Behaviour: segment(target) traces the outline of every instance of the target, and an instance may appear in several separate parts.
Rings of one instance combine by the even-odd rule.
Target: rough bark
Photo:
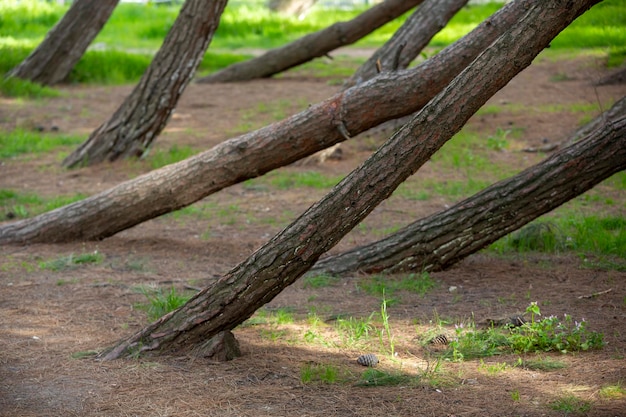
[[[260,56],[249,60],[234,64],[210,75],[196,80],[200,83],[233,82],[261,78],[266,78],[319,57],[327,55],[331,51],[340,47],[353,43],[422,2],[424,0],[386,0],[386,1],[369,9],[350,21],[336,23],[324,29],[301,38],[282,47],[271,50]]]
[[[182,7],[174,24],[152,62],[135,88],[109,120],[96,129],[84,143],[63,161],[64,166],[69,167],[115,160],[121,157],[134,156],[141,156],[164,128],[180,97],[193,76],[203,56],[218,25],[221,14],[228,0],[205,1],[201,0],[187,0]]]
[[[405,22],[384,45],[375,52],[346,82],[344,87],[350,87],[370,79],[377,75],[380,69],[384,71],[394,71],[407,68],[410,64],[430,41],[434,35],[444,28],[450,19],[466,4],[469,0],[426,0]]]
[[[527,4],[523,1],[515,1],[508,4],[466,36],[440,53],[413,69],[381,74],[373,80],[347,90],[311,107],[305,111],[256,131],[234,138],[186,160],[153,171],[86,199],[35,217],[0,226],[0,244],[15,243],[56,242],[102,239],[143,222],[189,205],[224,188],[294,162],[347,139],[347,135],[354,136],[386,121],[412,114],[421,108],[502,33],[511,26],[526,12]]]
[[[83,55],[89,45],[98,34],[109,18],[119,0],[76,0],[58,23],[50,30],[41,44],[20,64],[7,74],[11,77],[16,77],[45,85],[51,85],[63,81]]]
[[[411,270],[440,270],[448,267],[588,190],[610,176],[626,168],[626,97],[588,124],[594,129],[587,129],[587,134],[540,163],[508,179],[497,183],[446,210],[417,221],[384,239],[319,261],[310,272],[322,272],[338,275],[359,272],[397,272]]]
[[[355,170],[322,199],[238,266],[195,296],[183,306],[102,353],[99,358],[107,360],[148,352],[197,351],[204,341],[220,332],[233,329],[302,275],[329,249],[363,219],[453,136],[486,101],[523,69],[529,65],[537,54],[566,26],[589,7],[601,0],[536,0],[527,2],[528,13],[475,60],[403,128],[391,138],[361,166]]]
[[[608,75],[597,82],[596,85],[609,85],[622,84],[626,83],[626,68],[617,71],[613,73]]]

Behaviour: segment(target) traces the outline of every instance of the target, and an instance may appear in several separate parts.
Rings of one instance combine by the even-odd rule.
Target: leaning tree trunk
[[[0,244],[13,243],[57,242],[102,239],[143,222],[189,205],[226,187],[289,164],[342,141],[391,119],[396,119],[413,113],[420,109],[501,34],[526,13],[526,2],[516,1],[508,4],[463,38],[414,69],[382,74],[375,79],[340,93],[289,118],[261,129],[224,142],[209,150],[182,161],[151,172],[85,199],[35,217],[0,226]],[[370,103],[376,103],[375,110]]]
[[[626,168],[626,98],[623,98],[607,112],[599,116],[588,125],[597,127],[588,131],[587,136],[554,154],[536,166],[531,167],[511,178],[499,182],[446,210],[417,221],[384,239],[319,261],[310,272],[322,272],[338,275],[360,271],[368,273],[385,271],[396,272],[411,270],[440,270],[450,266],[473,253],[588,190],[610,176]]]
[[[324,29],[301,38],[282,47],[271,50],[262,55],[243,62],[236,63],[210,75],[196,80],[200,83],[233,82],[268,77],[327,54],[334,49],[353,43],[422,2],[424,0],[386,0],[386,1],[369,9],[350,21],[336,23]]]
[[[332,247],[448,141],[486,101],[532,61],[535,56],[566,26],[589,7],[601,0],[536,0],[526,2],[529,11],[519,22],[497,40],[406,125],[365,162],[290,225],[223,277],[201,291],[182,307],[120,342],[99,356],[106,360],[155,351],[166,352],[186,350],[201,356],[207,340],[222,332],[231,330],[248,318],[259,308],[270,301],[307,271],[321,255]]]
[[[186,0],[176,20],[151,64],[142,77],[139,83],[109,120],[96,129],[84,143],[63,161],[65,167],[75,167],[85,164],[89,165],[107,160],[113,161],[121,157],[134,156],[141,156],[164,128],[180,97],[193,76],[205,52],[218,25],[221,14],[228,0],[207,1],[203,0]]]
[[[450,19],[466,4],[469,0],[428,0],[421,4],[417,9],[382,47],[377,50],[345,83],[343,87],[349,87],[363,82],[372,78],[382,71],[394,71],[407,68],[410,64],[430,41],[434,35],[444,28]]]
[[[76,0],[58,23],[50,30],[41,44],[19,65],[10,71],[8,75],[46,85],[51,85],[63,81],[83,55],[89,45],[98,34],[109,18],[119,0]]]

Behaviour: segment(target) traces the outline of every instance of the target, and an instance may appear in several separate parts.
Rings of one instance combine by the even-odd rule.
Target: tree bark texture
[[[393,71],[406,68],[428,44],[434,35],[444,28],[448,22],[463,6],[467,4],[468,0],[427,0],[419,6],[394,35],[363,64],[357,70],[345,83],[343,87],[350,87],[370,79],[377,75],[380,69],[384,71]]]
[[[210,75],[196,80],[201,83],[232,82],[271,77],[271,76],[325,55],[335,49],[355,42],[419,4],[424,0],[386,0],[386,1],[369,9],[350,21],[336,23],[324,29],[301,38],[282,47],[271,50],[262,55],[243,62],[236,63]]]
[[[40,45],[21,63],[9,72],[8,75],[45,85],[51,85],[65,80],[73,68],[83,55],[90,44],[98,34],[109,18],[119,0],[75,0],[62,18],[48,33]]]
[[[102,359],[108,360],[151,351],[169,352],[189,351],[195,354],[202,354],[196,350],[207,339],[221,332],[233,329],[305,273],[321,255],[331,248],[449,140],[486,101],[532,61],[559,32],[598,0],[536,0],[525,2],[529,9],[519,22],[499,38],[408,123],[362,165],[351,173],[323,198],[243,262],[217,281],[194,296],[189,302],[99,355]]]
[[[291,117],[258,130],[226,141],[208,150],[178,163],[155,170],[88,198],[35,217],[0,226],[0,244],[15,243],[44,243],[102,239],[163,214],[180,209],[224,188],[302,159],[387,121],[415,113],[440,91],[481,52],[525,13],[528,6],[524,0],[507,4],[488,20],[457,42],[415,68],[391,73],[384,73],[372,80],[344,91]]]
[[[64,166],[71,167],[102,162],[106,160],[113,161],[121,157],[134,156],[141,156],[164,128],[180,97],[193,76],[212,38],[227,0],[206,1],[202,0],[186,0],[174,24],[152,62],[135,88],[109,120],[96,129],[84,143],[63,161]]]
[[[384,239],[319,261],[310,272],[323,272],[335,275],[359,272],[371,273],[384,271],[393,273],[403,271],[440,270],[448,267],[588,190],[610,176],[626,168],[626,98],[622,98],[608,111],[595,119],[587,126],[596,126],[587,135],[538,164],[508,179],[497,183],[446,210],[417,221]]]

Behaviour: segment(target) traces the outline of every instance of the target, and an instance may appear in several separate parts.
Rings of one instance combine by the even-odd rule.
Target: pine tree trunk
[[[64,167],[76,167],[85,164],[89,165],[105,161],[113,161],[121,157],[140,156],[145,152],[164,127],[184,90],[192,78],[203,56],[218,25],[221,14],[228,0],[205,1],[201,0],[186,0],[174,24],[159,51],[135,88],[109,120],[94,131],[86,141],[63,161]]]
[[[271,77],[273,75],[302,64],[315,58],[327,55],[330,51],[353,43],[422,2],[424,0],[386,0],[386,1],[369,9],[350,21],[336,23],[324,29],[301,38],[282,47],[271,50],[262,55],[243,62],[236,63],[210,75],[196,80],[201,83],[232,82]]]
[[[394,71],[407,68],[410,64],[430,41],[469,0],[428,0],[421,4],[417,9],[382,47],[377,50],[346,82],[344,87],[350,87],[368,80],[377,75],[381,69],[385,71]]]
[[[446,210],[417,221],[384,239],[319,261],[311,272],[324,272],[335,275],[359,272],[370,273],[433,270],[440,270],[446,268],[586,191],[610,176],[626,168],[626,98],[622,98],[611,109],[588,124],[597,128],[589,130],[587,135],[551,156],[536,166],[531,167],[511,178],[499,182]]]
[[[104,26],[117,4],[120,0],[76,0],[58,23],[50,30],[41,44],[19,65],[10,71],[8,75],[45,85],[50,85],[58,83],[66,79],[70,72],[83,55],[88,47]]]
[[[536,0],[527,2],[528,13],[475,60],[440,94],[431,100],[428,105],[363,164],[349,175],[328,194],[247,259],[214,283],[200,292],[181,308],[165,316],[101,354],[101,359],[110,360],[131,355],[158,351],[162,353],[186,351],[198,355],[203,355],[200,347],[207,340],[220,332],[233,329],[301,276],[328,250],[364,218],[450,139],[485,102],[533,60],[559,32],[598,0]]]
[[[420,109],[499,36],[526,13],[526,2],[520,0],[508,4],[462,39],[413,69],[383,74],[368,83],[351,88],[285,120],[225,142],[186,160],[151,172],[86,199],[35,217],[0,226],[0,244],[12,243],[63,242],[78,240],[99,240],[156,217],[182,208],[224,188],[294,162],[347,139],[338,127],[343,125],[350,136],[354,136],[387,121],[412,114]],[[376,111],[372,111],[371,103],[376,103]]]

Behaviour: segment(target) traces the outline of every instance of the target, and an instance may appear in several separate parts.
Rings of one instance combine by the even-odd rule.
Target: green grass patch
[[[144,286],[140,286],[135,289],[147,298],[147,303],[138,303],[133,307],[145,311],[151,321],[155,320],[170,312],[175,310],[182,306],[191,298],[191,294],[179,294],[173,286],[169,290],[164,292],[163,289],[159,288]]]
[[[332,176],[328,176],[315,171],[295,172],[281,170],[279,171],[272,171],[264,176],[271,185],[281,190],[306,187],[318,189],[329,189],[333,187],[341,181],[342,177]]]
[[[166,150],[157,150],[153,152],[150,152],[146,158],[149,162],[151,167],[155,169],[187,159],[197,153],[197,151],[188,146],[182,146],[174,145]]]
[[[330,364],[325,364],[307,363],[301,368],[300,375],[301,382],[305,384],[317,383],[330,384],[334,384],[343,381],[346,375],[341,369],[334,365]]]
[[[49,98],[62,96],[59,90],[28,81],[13,77],[8,78],[3,78],[0,82],[0,92],[3,96],[10,97],[18,97],[34,99]]]
[[[14,158],[22,154],[33,153],[45,153],[63,147],[80,145],[86,138],[80,136],[60,134],[51,134],[35,132],[19,129],[8,132],[3,132],[0,136],[0,158]]]
[[[521,357],[517,365],[524,369],[536,371],[548,372],[566,368],[567,366],[564,362],[548,357],[540,357],[536,358],[522,360]]]
[[[549,403],[549,407],[553,410],[562,412],[566,415],[581,415],[587,413],[591,410],[591,404],[589,401],[583,400],[575,396],[570,394],[562,397]]]
[[[18,218],[25,218],[40,214],[72,203],[86,198],[85,194],[66,195],[62,195],[46,198],[30,193],[23,193],[9,189],[0,189],[0,208],[4,213],[4,217],[9,219]]]
[[[419,381],[419,377],[408,375],[404,373],[387,371],[373,368],[365,370],[356,384],[357,386],[366,387],[390,386],[409,385],[416,385]]]
[[[413,273],[403,276],[392,276],[381,274],[373,275],[364,279],[358,284],[360,288],[370,295],[382,296],[386,295],[392,297],[395,292],[400,291],[404,291],[424,296],[432,289],[438,285],[426,271],[421,273]],[[392,301],[392,305],[395,299],[391,298],[386,300],[387,302]]]
[[[623,385],[622,381],[618,381],[617,383],[603,386],[599,392],[600,397],[604,399],[610,400],[621,399],[626,397],[626,390]]]
[[[39,262],[39,265],[41,269],[53,271],[62,271],[74,268],[81,265],[90,264],[100,264],[104,259],[104,255],[97,251],[87,253],[82,253],[77,255],[73,254],[56,258],[51,260]]]
[[[304,288],[313,288],[313,289],[326,287],[334,285],[339,281],[339,277],[324,273],[319,274],[311,275],[303,277],[303,284]]]

